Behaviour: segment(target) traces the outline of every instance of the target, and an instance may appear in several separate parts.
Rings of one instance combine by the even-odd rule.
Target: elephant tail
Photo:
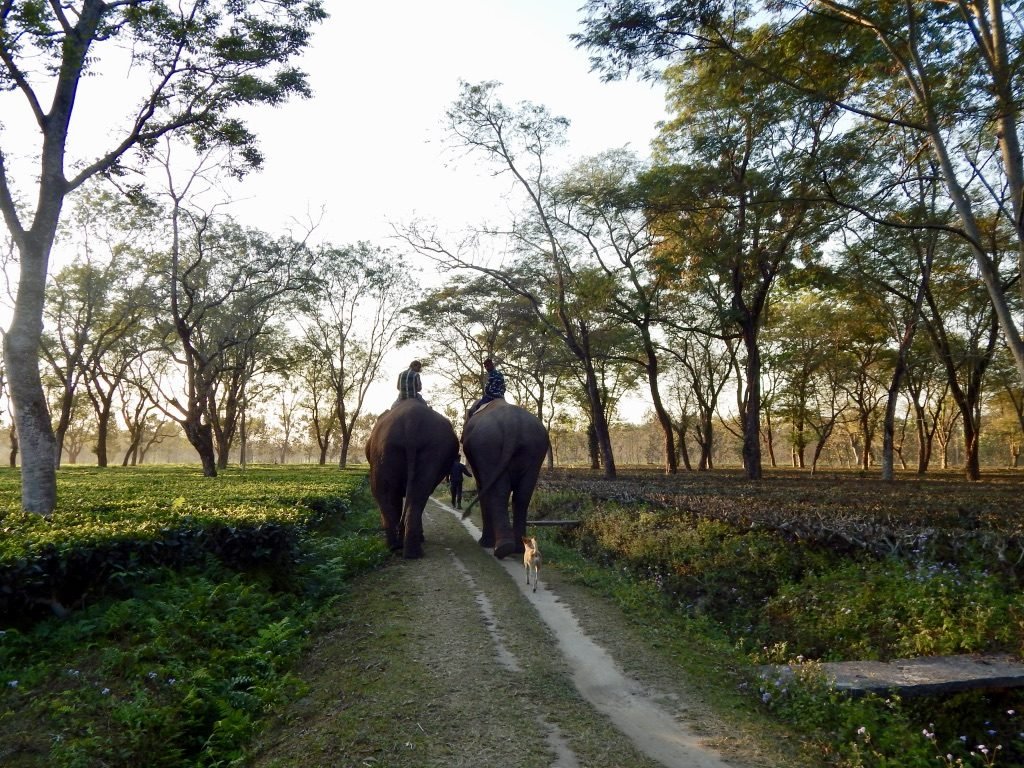
[[[502,443],[502,449],[501,454],[488,483],[481,487],[478,487],[476,496],[467,506],[462,515],[462,519],[468,517],[471,512],[473,507],[491,488],[496,483],[498,478],[507,470],[510,464],[515,450],[514,441],[504,435]],[[474,477],[479,477],[474,467]]]

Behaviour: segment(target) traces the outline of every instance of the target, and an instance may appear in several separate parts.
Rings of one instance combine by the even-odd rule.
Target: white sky
[[[379,242],[392,233],[390,223],[421,217],[455,229],[474,224],[501,207],[500,197],[508,183],[495,184],[483,166],[445,149],[442,123],[445,110],[457,98],[459,82],[502,81],[499,95],[508,104],[528,99],[572,120],[567,151],[577,158],[628,144],[645,155],[657,121],[665,117],[662,91],[639,82],[604,84],[589,68],[586,53],[575,48],[567,36],[578,29],[578,0],[393,0],[389,2],[332,3],[332,16],[315,36],[313,47],[302,61],[316,95],[308,101],[294,101],[255,120],[267,160],[265,170],[244,182],[243,193],[250,200],[236,209],[257,211],[264,226],[326,208],[319,235],[338,244],[362,239]]]
[[[266,165],[231,191],[235,201],[228,210],[240,220],[274,233],[293,228],[293,224],[323,217],[313,239],[340,245],[365,240],[387,247],[394,227],[418,218],[436,223],[441,230],[457,231],[497,218],[507,209],[508,180],[495,180],[481,161],[455,155],[444,145],[443,114],[459,93],[459,82],[501,81],[500,98],[509,104],[530,100],[571,121],[563,163],[626,145],[644,156],[665,112],[662,89],[642,82],[604,83],[590,70],[586,52],[576,49],[567,36],[579,30],[581,0],[401,0],[342,3],[334,0],[327,5],[332,15],[315,33],[313,44],[298,64],[308,73],[314,97],[256,111],[247,119],[260,140]],[[116,54],[99,49],[102,73],[85,80],[79,92],[69,148],[69,164],[81,159],[75,152],[108,146],[112,129],[124,125],[118,105],[130,103],[130,84]],[[37,138],[20,147],[11,138],[35,129],[25,121],[25,104],[17,93],[0,94],[0,119],[3,123],[2,145],[12,163],[36,150]],[[388,363],[386,382],[379,385],[370,407],[376,411],[390,403],[397,373],[417,350],[404,350]],[[440,279],[424,265],[423,283],[434,284]],[[432,383],[426,370],[423,383],[428,395]]]

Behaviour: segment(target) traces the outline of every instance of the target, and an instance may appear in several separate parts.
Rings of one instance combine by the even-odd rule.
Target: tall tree
[[[162,393],[155,401],[169,418],[176,420],[199,455],[206,477],[218,474],[214,423],[218,420],[223,431],[226,418],[233,431],[239,398],[243,398],[244,378],[255,370],[255,358],[269,351],[263,342],[276,336],[276,316],[301,293],[308,291],[311,281],[309,269],[312,256],[304,242],[285,236],[276,238],[228,220],[221,221],[175,204],[170,216],[172,230],[170,254],[157,256],[165,275],[159,323],[167,353],[178,364],[181,375],[180,390]],[[234,388],[231,412],[218,413],[218,386],[239,371],[243,378]]]
[[[412,290],[413,280],[402,262],[390,252],[365,242],[347,247],[324,246],[319,252],[315,279],[310,292],[304,299],[300,322],[304,347],[322,368],[333,397],[333,415],[341,436],[339,466],[345,467],[356,423],[362,414],[369,387],[379,379],[384,356],[396,346],[402,326],[402,314]]]
[[[812,262],[829,232],[816,184],[818,166],[825,163],[825,140],[838,115],[833,107],[795,99],[771,80],[737,72],[729,57],[714,54],[689,60],[669,73],[671,109],[676,116],[664,125],[658,140],[657,164],[651,171],[652,202],[661,233],[675,245],[675,268],[684,275],[684,282],[696,282],[695,274],[714,274],[715,300],[724,299],[723,318],[734,327],[743,347],[744,399],[742,404],[743,464],[749,479],[761,478],[761,331],[774,285],[795,262]],[[758,41],[750,40],[744,45],[755,50]]]
[[[84,369],[83,363],[87,342],[97,320],[101,296],[106,290],[98,284],[103,282],[93,265],[80,263],[67,266],[58,273],[56,282],[48,288],[43,317],[51,329],[41,337],[40,350],[54,380],[60,384],[53,405],[58,415],[53,429],[54,445],[53,463],[59,468],[66,433],[71,424],[75,409],[73,405],[81,401],[80,385]]]
[[[22,114],[38,128],[34,172],[18,173],[10,133],[0,135],[0,210],[19,251],[19,279],[12,322],[4,337],[4,349],[22,456],[22,507],[47,516],[56,505],[55,443],[38,366],[48,264],[65,197],[93,176],[118,173],[129,152],[148,149],[159,136],[186,132],[198,144],[225,143],[237,148],[244,165],[257,166],[261,159],[254,138],[234,109],[261,103],[279,104],[291,96],[310,93],[303,74],[287,63],[307,46],[313,26],[326,16],[321,0],[237,0],[230,2],[199,0],[171,3],[160,0],[78,0],[74,2],[7,2],[0,5],[0,90],[20,94]],[[110,146],[92,157],[68,158],[68,149],[83,79],[96,73],[104,49],[122,51],[130,79],[142,97],[117,132],[111,131]],[[105,114],[111,107],[105,103],[95,103],[92,112]],[[13,112],[13,99],[5,99],[5,122]],[[20,189],[19,183],[34,183],[34,191]],[[110,99],[98,89],[92,93],[97,99]]]
[[[806,450],[821,436],[812,426],[820,415],[816,395],[815,384],[825,366],[843,345],[841,331],[834,317],[834,303],[817,291],[803,290],[788,295],[777,303],[773,318],[766,330],[776,341],[780,350],[777,363],[783,372],[780,395],[779,413],[789,422],[794,467],[806,468]]]
[[[1018,22],[1019,4],[1014,0],[964,0],[953,3],[880,3],[867,0],[787,0],[783,2],[750,2],[746,0],[687,3],[659,0],[589,0],[583,32],[574,39],[594,52],[593,64],[612,78],[636,69],[651,73],[654,63],[685,50],[724,50],[743,71],[769,77],[793,90],[836,105],[847,113],[846,125],[870,124],[878,130],[914,133],[919,150],[930,153],[941,174],[941,182],[960,222],[956,232],[969,248],[1020,377],[1024,383],[1024,341],[1011,301],[1000,253],[991,251],[986,232],[997,228],[985,221],[995,218],[1011,232],[1016,274],[1024,264],[1024,157],[1022,153],[1019,84],[1024,58],[1024,28]],[[877,188],[916,182],[895,165],[878,171]],[[736,39],[745,37],[753,26],[768,57],[752,58]],[[851,155],[849,168],[859,160]]]
[[[301,405],[305,412],[305,422],[318,452],[318,464],[322,466],[326,465],[327,457],[332,446],[338,424],[333,391],[329,374],[324,368],[317,350],[311,345],[299,343],[293,351],[292,360],[292,373],[301,379],[304,395]]]
[[[730,378],[732,353],[724,341],[712,334],[700,331],[675,329],[669,336],[666,351],[676,362],[678,380],[686,385],[688,404],[693,408],[692,423],[688,425],[700,449],[697,465],[698,470],[713,470],[714,427],[720,395]],[[685,409],[680,407],[678,423],[688,415]],[[687,466],[690,458],[686,455]]]
[[[628,359],[641,370],[646,378],[652,405],[663,435],[665,471],[670,474],[676,473],[678,468],[672,420],[663,402],[659,384],[659,375],[662,363],[657,340],[664,318],[666,295],[672,282],[666,270],[654,267],[658,254],[638,181],[642,168],[635,156],[623,150],[615,150],[582,162],[565,174],[555,193],[562,203],[554,209],[562,225],[577,235],[591,258],[618,288],[610,298],[608,313],[636,335],[635,354],[628,354]]]
[[[425,342],[437,375],[448,383],[456,398],[456,422],[481,395],[482,360],[490,356],[500,361],[511,396],[534,412],[545,425],[550,423],[561,387],[565,380],[569,354],[564,345],[539,322],[531,305],[523,296],[507,290],[487,276],[471,276],[462,283],[456,281],[427,295],[424,299],[408,309],[411,320],[400,343]],[[518,283],[540,296],[542,275],[527,268],[516,273]]]
[[[553,208],[552,191],[556,181],[549,168],[553,149],[564,142],[568,120],[551,115],[545,107],[525,102],[512,109],[498,99],[496,81],[477,84],[462,83],[460,96],[447,112],[447,124],[456,144],[483,157],[501,173],[509,174],[526,200],[526,215],[505,231],[492,230],[485,233],[502,239],[524,262],[541,264],[547,275],[547,291],[540,295],[517,278],[516,268],[494,268],[467,256],[459,245],[441,242],[435,233],[426,233],[414,225],[401,234],[417,251],[453,268],[470,269],[485,275],[527,300],[543,326],[563,342],[581,366],[586,399],[604,472],[609,479],[615,477],[616,468],[598,368],[598,357],[603,353],[596,340],[608,318],[604,309],[615,291],[611,283],[588,264],[580,264],[577,241],[561,227]]]

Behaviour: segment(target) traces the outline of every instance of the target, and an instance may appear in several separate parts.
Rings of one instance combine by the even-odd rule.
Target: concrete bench
[[[895,691],[904,696],[947,694],[970,690],[988,690],[1024,687],[1024,664],[1009,655],[959,655],[892,660],[888,662],[868,661],[828,662],[817,665],[837,690],[856,695],[869,693],[884,694]],[[775,679],[792,679],[799,665],[776,665],[761,669],[764,674]]]

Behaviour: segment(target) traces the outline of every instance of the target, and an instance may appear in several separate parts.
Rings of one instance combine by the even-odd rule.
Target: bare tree
[[[468,269],[484,275],[527,300],[544,328],[565,344],[580,366],[588,410],[604,475],[612,479],[616,473],[605,402],[597,368],[603,351],[596,342],[607,319],[607,300],[615,290],[591,265],[578,270],[574,261],[578,244],[559,224],[551,194],[554,182],[547,167],[552,149],[564,141],[567,119],[553,116],[542,106],[525,103],[512,110],[495,96],[499,83],[487,82],[475,85],[463,83],[460,98],[447,110],[448,131],[459,146],[481,155],[501,173],[509,174],[526,200],[527,214],[507,231],[490,230],[484,234],[509,242],[513,251],[547,274],[547,291],[541,295],[517,278],[516,269],[490,267],[465,252],[473,243],[446,243],[434,233],[413,225],[398,234],[416,250],[451,269]]]

